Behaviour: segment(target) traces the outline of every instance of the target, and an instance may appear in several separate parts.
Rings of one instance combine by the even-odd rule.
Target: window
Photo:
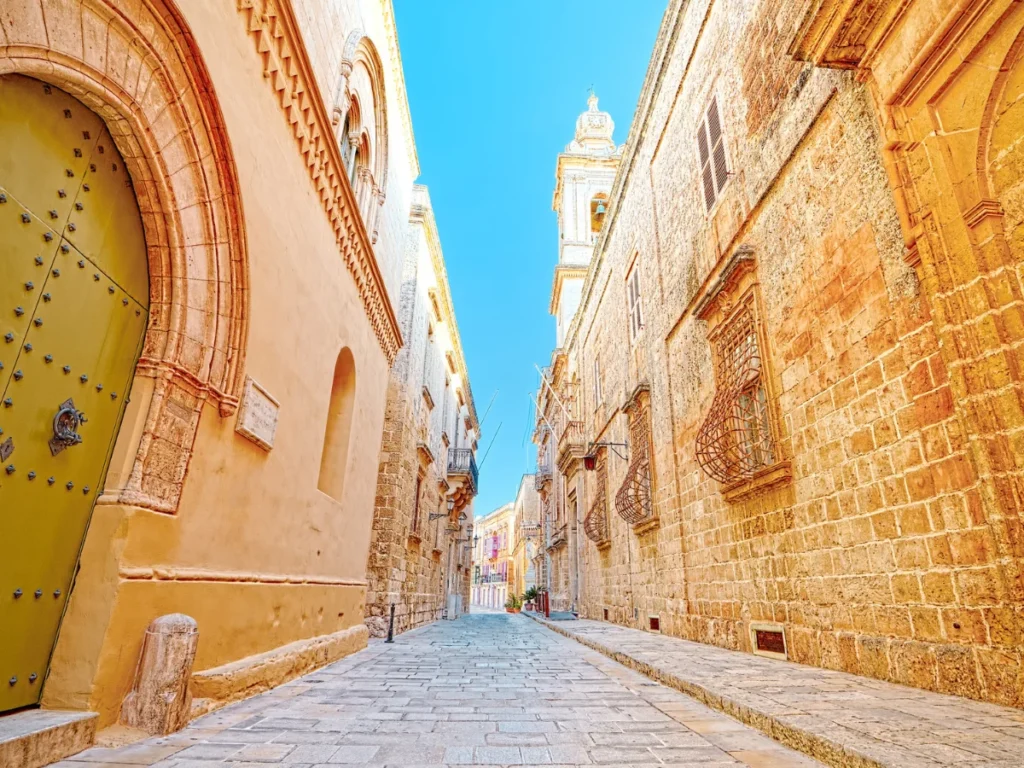
[[[419,522],[422,482],[422,477],[417,476],[415,487],[415,494],[412,519],[410,528],[412,532],[416,533],[419,529]]]
[[[720,327],[711,339],[715,361],[716,394],[710,410],[698,433],[697,444],[697,458],[706,473],[722,482],[730,483],[750,479],[761,470],[774,464],[777,460],[757,332],[754,298],[752,293],[746,296],[737,309]]]
[[[717,102],[717,98],[713,98],[699,126],[697,140],[701,169],[702,185],[706,210],[710,212],[728,181],[728,172],[725,145]]]
[[[355,390],[355,370],[354,359],[350,349],[346,347],[341,350],[337,359],[333,379],[318,485],[319,490],[341,502],[346,477]]]
[[[639,270],[634,265],[627,277],[626,282],[629,317],[630,340],[635,341],[643,327],[643,320],[641,302],[639,276]]]
[[[600,368],[599,358],[595,356],[593,373],[594,381],[593,385],[594,389],[595,409],[602,403],[602,394]]]

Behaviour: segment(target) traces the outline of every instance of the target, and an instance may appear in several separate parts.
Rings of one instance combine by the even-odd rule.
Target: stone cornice
[[[869,65],[871,57],[897,18],[905,12],[911,0],[815,0],[810,5],[789,50],[790,54],[799,59],[808,60],[819,66],[853,69]]]
[[[565,265],[561,264],[556,266],[551,297],[549,304],[549,313],[555,315],[557,311],[556,303],[563,283],[566,279],[576,278],[585,280],[588,270],[588,265]]]
[[[355,282],[367,316],[390,366],[402,344],[400,329],[352,189],[344,172],[340,149],[334,139],[329,113],[318,86],[289,0],[237,0],[238,10],[242,13],[263,63],[264,76],[276,92],[285,119],[289,122],[311,179],[334,231],[340,251]]]
[[[583,168],[610,168],[614,174],[617,170],[622,159],[623,147],[619,147],[615,154],[604,156],[597,156],[569,153],[559,153],[556,164],[556,186],[553,194],[552,205],[552,210],[557,211],[560,203],[566,169],[565,165],[571,165]]]
[[[391,69],[396,91],[396,97],[405,136],[405,142],[413,180],[420,175],[420,169],[414,136],[404,77],[404,70],[402,63],[392,0],[381,0],[382,9],[390,58],[392,63]]]
[[[414,191],[422,195],[427,201],[426,205],[414,202],[411,208],[410,221],[421,223],[425,227],[426,238],[437,283],[440,289],[439,299],[442,315],[441,319],[448,326],[458,370],[464,383],[466,402],[473,428],[479,437],[480,429],[471,388],[467,364],[464,356],[444,259],[435,218],[429,200],[429,193],[424,185],[415,185]]]

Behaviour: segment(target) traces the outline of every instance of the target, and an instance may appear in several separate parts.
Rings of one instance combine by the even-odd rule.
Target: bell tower
[[[555,272],[550,311],[556,317],[556,347],[561,348],[581,298],[581,293],[589,264],[608,209],[611,190],[623,150],[616,146],[613,139],[614,123],[610,115],[598,109],[598,99],[591,91],[587,110],[577,118],[575,138],[558,157],[556,171],[556,185],[552,206],[558,217],[559,241],[559,257]]]

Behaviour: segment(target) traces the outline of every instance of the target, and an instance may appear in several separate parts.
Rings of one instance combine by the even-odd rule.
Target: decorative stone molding
[[[864,66],[893,22],[903,13],[912,0],[814,0],[807,12],[789,51],[796,58],[813,61],[816,65],[850,69]]]
[[[291,126],[299,149],[305,159],[308,172],[335,233],[340,252],[356,284],[369,320],[388,361],[392,365],[402,343],[400,330],[353,191],[347,180],[344,166],[324,100],[321,95],[290,3],[286,0],[238,0],[238,9],[243,14],[263,63],[264,75],[277,94],[282,111]]]
[[[1001,220],[1004,215],[1003,209],[1000,203],[995,200],[983,199],[964,214],[964,218],[965,222],[970,229],[976,229],[990,219]]]
[[[92,0],[69,4],[60,14],[45,12],[41,0],[27,0],[5,23],[5,44],[0,47],[0,74],[16,72],[50,83],[74,95],[104,120],[130,172],[143,221],[149,262],[151,315],[136,375],[155,379],[138,449],[123,488],[106,490],[98,503],[122,503],[162,512],[176,511],[204,403],[213,403],[223,418],[236,412],[244,378],[245,346],[248,333],[248,257],[237,175],[219,103],[195,41],[174,4],[157,0],[145,3]]]
[[[745,244],[739,246],[723,267],[718,277],[714,280],[701,292],[695,298],[693,314],[699,319],[706,320],[714,311],[717,306],[730,303],[735,300],[733,294],[744,276],[756,270],[756,261],[752,247]]]

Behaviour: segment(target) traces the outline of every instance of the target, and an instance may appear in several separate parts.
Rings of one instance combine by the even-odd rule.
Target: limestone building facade
[[[675,0],[669,3],[574,315],[560,338],[541,389],[538,473],[550,465],[556,505],[575,493],[575,513],[564,516],[579,535],[578,568],[554,585],[583,615],[728,647],[1010,705],[1024,705],[1021,474],[1022,377],[1020,156],[1024,15],[1018,3],[928,0],[889,3]],[[579,423],[579,439],[556,423],[554,413]]]
[[[536,490],[536,480],[534,474],[525,474],[521,481],[514,503],[513,541],[511,555],[514,593],[520,597],[531,587],[539,588],[537,570],[535,561],[539,553],[541,527],[540,523],[539,496]]]
[[[414,188],[403,270],[398,313],[404,344],[391,370],[367,573],[366,621],[372,635],[387,635],[391,604],[395,605],[395,632],[401,632],[443,617],[456,619],[468,605],[466,590],[470,577],[473,502],[479,483],[476,460],[479,426],[458,329],[437,228],[427,188],[418,185]]]
[[[404,340],[398,317],[418,164],[404,87],[393,13],[389,0],[179,0],[51,2],[28,0],[5,6],[0,18],[0,313],[1,409],[0,538],[21,552],[44,546],[53,558],[4,558],[0,564],[1,712],[32,705],[97,712],[100,728],[115,723],[133,681],[146,628],[158,616],[182,612],[197,621],[199,639],[190,685],[197,713],[365,646],[366,569],[390,369]]]
[[[536,397],[537,419],[534,440],[538,447],[535,487],[540,496],[539,544],[533,559],[539,587],[547,593],[552,610],[576,610],[579,597],[578,568],[580,523],[578,509],[582,497],[583,404],[579,372],[567,366],[566,345],[571,323],[578,310],[587,272],[610,204],[609,197],[623,151],[613,140],[614,122],[609,114],[599,109],[598,98],[592,92],[585,111],[578,117],[574,137],[556,160],[556,185],[552,206],[557,215],[559,230],[558,264],[555,269],[550,310],[556,321],[556,345],[550,365],[541,371],[541,382]],[[600,359],[592,363],[599,368]]]
[[[514,593],[515,572],[512,554],[515,542],[515,503],[507,503],[475,521],[473,572],[471,599],[474,605],[496,609],[504,608],[508,597]]]

